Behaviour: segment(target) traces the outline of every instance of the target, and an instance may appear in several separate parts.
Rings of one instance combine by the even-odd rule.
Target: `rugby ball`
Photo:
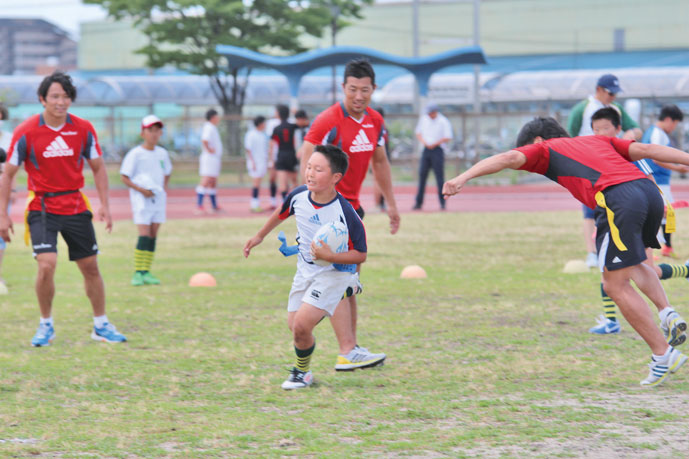
[[[317,245],[322,246],[321,241],[329,246],[332,251],[336,253],[346,252],[349,250],[348,243],[349,239],[348,234],[348,230],[345,224],[339,221],[331,221],[321,226],[314,236],[313,240]],[[327,266],[332,263],[319,259],[314,259],[313,262],[320,266]]]

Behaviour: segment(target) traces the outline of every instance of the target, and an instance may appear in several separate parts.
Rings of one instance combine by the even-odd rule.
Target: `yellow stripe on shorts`
[[[614,213],[611,209],[607,208],[604,195],[601,191],[600,191],[595,194],[595,199],[597,204],[602,208],[606,209],[606,213],[611,234],[613,242],[617,248],[621,251],[627,251],[628,249],[622,241],[620,237],[619,230],[614,222]]]

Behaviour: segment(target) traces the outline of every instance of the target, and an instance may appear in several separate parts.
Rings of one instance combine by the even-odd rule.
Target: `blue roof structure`
[[[283,74],[288,79],[291,95],[296,98],[301,78],[309,72],[318,68],[342,64],[354,58],[366,57],[373,63],[392,65],[404,68],[415,76],[418,83],[420,95],[425,96],[428,92],[428,83],[432,74],[446,67],[468,64],[485,64],[486,60],[482,49],[477,46],[458,48],[431,56],[414,58],[397,56],[372,49],[363,47],[346,47],[338,46],[310,51],[292,56],[271,56],[243,48],[227,45],[219,45],[215,48],[218,53],[227,57],[231,68],[250,67],[265,67],[273,69]]]

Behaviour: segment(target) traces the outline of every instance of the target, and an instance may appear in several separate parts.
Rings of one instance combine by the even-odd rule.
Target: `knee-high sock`
[[[150,271],[152,264],[154,256],[156,239],[148,237],[148,243],[147,248],[144,253],[145,271]]]
[[[303,350],[299,349],[295,346],[296,360],[295,367],[299,370],[305,372],[309,371],[310,365],[311,357],[315,349],[316,344],[315,343],[308,349]]]
[[[657,266],[661,269],[661,274],[660,279],[662,280],[672,278],[689,277],[689,267],[686,265],[671,265],[662,263]]]
[[[601,294],[605,318],[612,321],[616,321],[616,317],[615,304],[613,300],[608,296],[603,287],[603,285],[601,282]]]
[[[148,257],[147,254],[149,243],[150,238],[147,236],[139,236],[136,247],[134,253],[134,257],[135,271],[140,272],[144,272],[148,270],[146,261]]]

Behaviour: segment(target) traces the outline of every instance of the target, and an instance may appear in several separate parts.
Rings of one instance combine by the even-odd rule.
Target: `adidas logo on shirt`
[[[321,223],[318,214],[314,214],[309,220],[309,222],[316,224],[321,225]]]
[[[350,149],[351,153],[372,151],[376,148],[370,141],[366,135],[365,130],[361,129],[354,140],[352,142]]]
[[[61,136],[57,136],[50,144],[43,153],[43,158],[62,157],[73,156],[74,152],[65,141]]]

